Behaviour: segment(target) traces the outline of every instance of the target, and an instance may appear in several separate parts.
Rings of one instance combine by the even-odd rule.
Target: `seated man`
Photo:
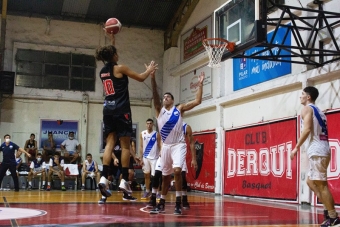
[[[63,141],[61,145],[61,149],[64,153],[65,160],[66,159],[72,157],[72,158],[70,162],[72,164],[76,164],[75,162],[79,156],[81,150],[81,146],[78,141],[79,140],[74,139],[74,132],[69,132],[69,139]]]
[[[89,152],[86,156],[86,159],[83,164],[82,173],[82,185],[81,190],[84,191],[85,189],[85,183],[86,177],[88,177],[95,178],[96,182],[96,191],[98,191],[97,184],[99,183],[100,179],[100,174],[98,168],[97,162],[93,160],[92,161],[92,156]]]
[[[51,179],[53,174],[57,175],[61,180],[61,189],[62,191],[66,191],[65,184],[64,186],[65,182],[64,165],[64,160],[60,157],[60,153],[59,152],[55,152],[55,154],[53,158],[50,158],[49,164],[48,179],[48,185],[46,190],[49,191],[50,191],[51,187]]]
[[[48,139],[43,142],[43,158],[46,163],[51,159],[49,158],[54,156],[56,145],[55,141],[54,141],[52,131],[48,132]]]
[[[46,171],[45,173],[46,166],[45,162],[42,160],[42,156],[41,153],[38,153],[37,155],[37,159],[33,160],[30,165],[30,171],[28,174],[28,189],[26,190],[31,190],[32,188],[32,176],[33,178],[36,176],[40,174],[42,175],[42,185],[41,190],[45,190],[45,185]]]
[[[36,159],[37,153],[37,141],[35,139],[35,134],[32,133],[30,136],[30,139],[26,141],[24,148],[26,151],[27,152],[31,154],[31,157],[26,156],[26,163],[28,163],[28,161],[32,161]]]

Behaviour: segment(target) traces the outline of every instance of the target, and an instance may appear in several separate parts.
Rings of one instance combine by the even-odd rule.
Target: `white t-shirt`
[[[68,151],[75,152],[76,150],[76,148],[79,144],[78,140],[74,139],[73,140],[67,139],[68,140],[64,140],[61,145],[65,146],[65,149]]]

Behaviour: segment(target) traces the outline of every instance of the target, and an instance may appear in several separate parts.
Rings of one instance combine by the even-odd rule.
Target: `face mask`
[[[8,137],[6,140],[5,138],[5,142],[8,143],[11,141]]]
[[[41,158],[37,158],[37,161],[40,162],[41,160]]]
[[[75,138],[73,137],[69,137],[70,140],[73,140]]]

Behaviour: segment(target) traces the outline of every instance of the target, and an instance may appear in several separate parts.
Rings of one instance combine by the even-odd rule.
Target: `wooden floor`
[[[179,216],[173,215],[175,195],[171,192],[169,193],[166,204],[166,214],[150,215],[145,207],[146,201],[140,201],[141,192],[133,192],[138,199],[134,202],[123,201],[121,193],[113,192],[113,196],[107,199],[107,204],[97,204],[100,197],[100,193],[95,191],[77,191],[71,190],[63,192],[58,190],[53,190],[49,192],[36,190],[28,191],[21,190],[20,192],[8,191],[0,191],[2,202],[0,206],[0,226],[60,226],[64,225],[73,226],[148,226],[152,227],[169,226],[226,226],[289,227],[317,227],[322,221],[322,209],[313,207],[306,205],[287,204],[275,202],[261,201],[253,199],[248,199],[219,196],[204,193],[192,192],[189,193],[190,210],[184,210],[183,215]]]

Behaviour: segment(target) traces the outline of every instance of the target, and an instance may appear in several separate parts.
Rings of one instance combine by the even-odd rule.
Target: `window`
[[[84,91],[95,91],[95,76],[96,64],[94,56],[82,54],[66,53],[60,53],[56,52],[22,49],[18,49],[15,58],[17,67],[16,70],[16,86],[37,88]]]

